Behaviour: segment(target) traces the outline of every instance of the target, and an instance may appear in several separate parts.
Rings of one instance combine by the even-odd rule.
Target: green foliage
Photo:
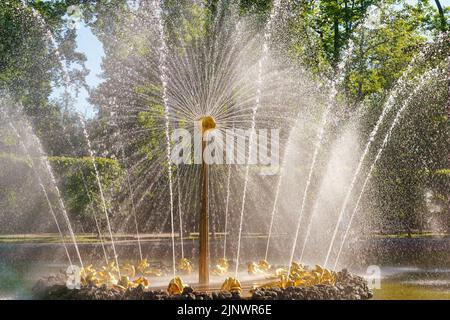
[[[153,111],[149,112],[140,112],[138,116],[138,121],[141,126],[151,131],[153,134],[149,135],[147,139],[143,139],[143,140],[139,142],[140,147],[139,148],[141,154],[145,156],[148,161],[153,161],[159,157],[160,157],[161,145],[161,141],[164,141],[165,135],[163,130],[155,130],[155,128],[158,128],[158,120],[162,118],[164,114],[164,107],[161,105],[154,105],[149,108]]]
[[[2,213],[0,220],[15,217],[16,226],[6,227],[4,231],[10,232],[14,231],[23,232],[37,231],[41,223],[44,227],[51,219],[48,206],[32,167],[39,164],[38,159],[33,159],[34,164],[30,163],[25,156],[7,153],[0,153],[0,166],[7,170],[0,173],[0,209]],[[65,205],[71,220],[76,221],[87,231],[96,232],[95,227],[92,223],[92,215],[102,212],[103,208],[94,167],[91,158],[48,157],[50,164],[58,178],[58,186],[61,191]],[[110,200],[112,195],[118,191],[123,181],[123,171],[119,163],[113,159],[101,158],[95,158],[96,164],[108,208],[111,208]],[[58,211],[57,199],[50,181],[44,186],[51,197],[54,208]],[[38,173],[43,181],[48,181],[48,173],[41,169],[37,168]],[[28,221],[32,215],[37,226],[31,223],[19,223],[23,220]]]
[[[0,153],[0,167],[3,168],[0,172],[0,211],[5,214],[10,211],[19,210],[20,206],[20,201],[23,196],[21,189],[17,184],[15,186],[12,182],[14,178],[17,178],[17,173],[29,172],[31,168],[31,163],[24,158],[17,155],[1,152]],[[21,177],[23,181],[27,181],[26,175],[22,175]]]
[[[54,87],[62,84],[63,75],[61,62],[55,53],[56,49],[67,65],[75,64],[81,66],[78,71],[70,70],[72,83],[76,88],[84,84],[84,77],[87,73],[83,65],[85,57],[75,51],[75,31],[64,28],[66,11],[69,5],[79,3],[79,1],[26,1],[27,7],[18,0],[0,2],[0,90],[7,93],[13,99],[22,104],[25,112],[49,154],[68,153],[68,142],[59,140],[63,135],[63,122],[72,116],[62,114],[62,109],[68,106],[67,101],[50,101],[50,96]],[[55,44],[48,35],[52,34],[59,48],[55,48]],[[70,119],[67,123],[73,123]]]
[[[191,42],[195,39],[205,37],[207,31],[206,26],[208,20],[207,15],[207,11],[200,6],[195,4],[193,4],[188,10],[189,18],[184,18],[182,21],[182,28],[179,29],[182,34],[183,34],[182,39],[187,42]]]
[[[164,24],[166,36],[166,40],[169,46],[176,48],[176,44],[181,42],[188,43],[204,38],[210,35],[210,29],[212,19],[211,10],[216,10],[217,0],[205,1],[204,5],[197,2],[182,0],[167,0],[162,3],[165,15],[164,16]]]
[[[28,94],[29,99],[36,101],[43,99],[50,93],[50,83],[52,79],[51,70],[55,68],[55,60],[51,59],[48,51],[47,42],[43,35],[43,30],[39,27],[35,17],[34,18],[30,9],[26,9],[21,6],[18,1],[11,2],[2,2],[0,5],[0,84],[3,89],[7,88],[19,95]]]
[[[346,73],[346,82],[345,84],[348,96],[353,100],[359,101],[363,100],[366,96],[376,94],[382,94],[388,91],[405,70],[409,63],[426,40],[425,36],[420,32],[420,22],[425,13],[419,10],[406,10],[398,11],[398,9],[388,7],[381,11],[379,26],[372,29],[361,28],[353,33],[355,47],[353,55]]]
[[[102,200],[100,197],[100,192],[92,159],[88,157],[82,158],[56,157],[50,157],[49,160],[56,173],[58,174],[65,203],[69,210],[72,216],[78,218],[83,217],[88,217],[94,213],[92,210],[102,210]],[[121,185],[123,177],[123,171],[119,163],[113,159],[101,158],[95,158],[95,164],[100,176],[102,187],[106,195],[113,194],[118,191]],[[108,201],[111,197],[107,197],[107,206],[111,207]],[[84,219],[86,222],[90,219]]]
[[[6,162],[10,161],[12,162],[24,164],[30,167],[31,167],[31,163],[25,157],[12,154],[8,153],[0,152],[0,161],[4,161]]]
[[[362,23],[368,8],[372,5],[377,4],[380,0],[332,1],[327,1],[313,2],[301,0],[295,2],[293,9],[295,13],[290,19],[288,32],[293,34],[287,38],[291,42],[289,50],[294,54],[300,62],[308,67],[313,67],[313,71],[320,72],[324,70],[325,64],[335,67],[340,60],[343,49],[347,46],[349,39]],[[312,52],[308,49],[312,47]]]
[[[440,15],[434,1],[418,1],[416,5],[403,1],[323,1],[319,2],[295,1],[293,7],[294,14],[289,17],[287,35],[281,35],[275,40],[288,45],[284,48],[292,59],[321,77],[325,74],[332,78],[336,77],[334,70],[351,40],[354,45],[352,53],[344,71],[344,79],[341,88],[347,108],[359,108],[363,103],[365,114],[363,118],[361,143],[365,144],[368,136],[380,115],[387,97],[414,57],[434,37],[448,28],[448,8],[443,8],[444,20]],[[417,83],[411,79],[440,64],[440,72],[427,85],[428,90],[421,90],[419,95],[414,98],[399,126],[395,131],[375,171],[371,189],[366,198],[369,212],[376,212],[373,220],[379,219],[382,225],[404,230],[423,226],[425,212],[425,190],[429,190],[442,200],[443,211],[450,222],[450,182],[440,169],[448,167],[450,132],[448,112],[443,106],[449,105],[448,81],[445,71],[449,67],[442,62],[449,54],[450,47],[444,46],[430,52],[422,65],[416,66],[408,79],[408,88],[399,96],[379,133],[374,145],[379,146],[396,113]],[[374,147],[370,159],[375,157],[378,147]]]
[[[425,195],[426,191],[430,192],[434,197],[442,200],[442,214],[447,217],[441,222],[446,228],[450,227],[450,217],[447,209],[450,205],[450,200],[448,196],[450,188],[450,180],[448,176],[448,157],[450,150],[448,143],[450,139],[450,122],[443,116],[448,98],[448,86],[442,86],[437,79],[446,79],[446,65],[442,63],[432,80],[427,81],[411,99],[398,126],[394,131],[390,141],[385,150],[382,158],[377,166],[377,172],[372,190],[375,201],[371,202],[378,211],[381,221],[400,225],[409,230],[424,227],[425,216],[430,215],[427,212]],[[405,100],[419,84],[415,81],[411,81],[406,90],[398,100],[398,105],[405,104]],[[434,60],[439,60],[440,56],[435,56]],[[395,110],[391,116],[395,116]],[[417,68],[419,73],[421,68]]]
[[[262,27],[264,25],[264,21],[267,20],[268,17],[273,7],[273,1],[269,0],[241,0],[239,1],[241,12],[244,15],[256,15],[259,19]]]

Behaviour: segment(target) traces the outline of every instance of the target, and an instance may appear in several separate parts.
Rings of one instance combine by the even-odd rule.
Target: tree
[[[379,162],[375,172],[372,192],[376,200],[371,202],[378,210],[379,216],[384,223],[389,222],[409,231],[425,228],[427,219],[436,217],[433,212],[427,211],[426,202],[426,195],[431,194],[435,200],[439,200],[441,209],[437,216],[442,226],[448,230],[450,224],[448,218],[448,193],[450,182],[448,171],[448,163],[450,128],[446,107],[449,95],[448,87],[441,83],[447,83],[448,62],[446,58],[450,51],[450,43],[445,39],[430,46],[423,58],[412,66],[411,76],[406,78],[406,87],[397,94],[393,108],[387,118],[385,127],[381,130],[380,137],[374,142],[378,144],[385,134],[387,129],[391,124],[399,109],[407,104],[394,130]],[[429,72],[429,79],[423,78],[424,72]],[[372,156],[379,151],[375,147]]]
[[[345,48],[353,32],[363,23],[368,8],[380,2],[376,0],[371,0],[339,1],[331,0],[329,1],[312,2],[306,1],[299,1],[294,9],[297,11],[297,15],[302,17],[302,20],[297,19],[291,24],[292,28],[300,28],[306,31],[308,29],[314,31],[315,37],[320,43],[325,56],[331,65],[335,68],[341,57],[342,49]]]
[[[346,72],[345,90],[350,101],[362,101],[367,96],[374,95],[382,95],[389,91],[408,65],[411,60],[417,53],[426,40],[425,36],[420,32],[421,20],[426,13],[410,8],[401,11],[390,7],[380,9],[379,21],[376,21],[374,27],[368,28],[363,26],[352,34],[355,48]]]
[[[441,24],[440,23],[441,31],[446,31],[447,29],[447,23],[444,12],[443,8],[439,0],[435,0],[436,5],[438,10]]]
[[[85,57],[75,51],[75,31],[66,29],[64,17],[67,6],[75,1],[58,1],[54,2],[34,1],[28,1],[26,7],[21,1],[16,0],[0,3],[0,88],[3,92],[13,96],[16,101],[20,101],[37,134],[41,138],[46,150],[51,154],[64,152],[66,143],[60,139],[63,129],[63,118],[71,116],[62,112],[66,105],[63,101],[50,101],[50,97],[55,87],[64,85],[64,66],[78,64],[81,68],[69,69],[72,87],[78,87],[84,84],[84,77],[87,73],[83,65]]]

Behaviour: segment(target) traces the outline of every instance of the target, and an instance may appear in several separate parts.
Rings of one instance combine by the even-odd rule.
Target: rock
[[[192,293],[189,293],[187,294],[188,300],[196,300],[196,296]]]
[[[252,295],[252,299],[256,300],[260,300],[262,297],[261,293],[257,292],[254,292]]]
[[[184,288],[182,294],[184,295],[189,294],[194,292],[193,288],[189,286],[185,287]]]
[[[231,295],[232,295],[232,299],[237,300],[241,300],[242,298],[240,293],[238,292],[232,292]]]
[[[223,297],[223,299],[227,300],[225,299],[231,299],[233,297],[231,293],[229,292],[223,292],[221,293]]]

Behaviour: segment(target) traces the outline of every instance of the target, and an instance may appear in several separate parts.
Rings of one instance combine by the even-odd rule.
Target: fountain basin
[[[365,279],[359,276],[351,274],[345,269],[336,274],[337,276],[337,280],[335,285],[323,284],[319,284],[312,286],[300,286],[296,287],[292,286],[285,288],[268,288],[270,289],[261,288],[254,290],[251,299],[256,300],[367,300],[372,298],[373,294]]]
[[[320,284],[311,286],[290,287],[284,288],[253,288],[254,282],[250,283],[243,283],[243,292],[225,292],[213,288],[201,291],[197,291],[190,287],[185,287],[181,295],[169,295],[165,289],[146,290],[142,285],[135,288],[129,288],[125,290],[113,287],[101,286],[102,287],[89,286],[78,289],[68,289],[64,284],[64,280],[60,277],[52,277],[40,280],[33,289],[33,298],[41,300],[364,300],[371,299],[373,295],[365,279],[359,276],[350,273],[345,269],[337,273],[337,280],[335,285]]]

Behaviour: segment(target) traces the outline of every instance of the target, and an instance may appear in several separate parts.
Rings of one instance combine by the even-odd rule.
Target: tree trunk
[[[352,0],[352,2],[350,10],[351,16],[350,14],[349,21],[349,31],[350,33],[353,29],[353,17],[352,19],[354,12],[353,14],[355,7],[355,0]]]
[[[334,20],[334,47],[334,51],[333,55],[334,61],[333,61],[335,65],[337,65],[339,61],[340,42],[339,25],[339,19],[336,12],[336,14]]]
[[[443,32],[447,30],[447,25],[445,17],[443,8],[439,0],[435,0],[436,5],[439,13],[441,24],[441,31],[443,31]]]
[[[360,46],[359,49],[360,53],[358,70],[359,74],[358,87],[358,101],[361,101],[363,98],[363,83],[362,76],[364,72],[365,68],[365,53],[364,48],[365,36],[365,32],[366,31],[362,30]]]
[[[348,38],[350,34],[350,23],[349,25],[350,16],[349,12],[348,1],[346,0],[344,3],[344,14],[345,34],[346,38]]]

